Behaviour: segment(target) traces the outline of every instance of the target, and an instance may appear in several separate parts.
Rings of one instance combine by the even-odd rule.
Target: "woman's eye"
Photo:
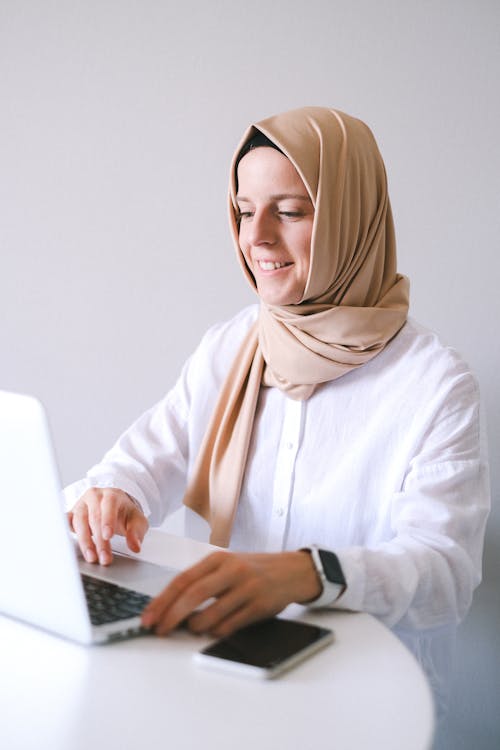
[[[302,212],[298,211],[279,211],[279,214],[287,218],[299,218],[303,215]]]
[[[253,215],[252,212],[248,211],[239,211],[238,214],[238,220],[241,220],[246,219],[252,216]]]

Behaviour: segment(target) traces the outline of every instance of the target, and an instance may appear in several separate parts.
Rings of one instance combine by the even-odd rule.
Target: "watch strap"
[[[316,544],[302,549],[309,552],[322,586],[322,593],[308,605],[315,608],[325,607],[333,603],[347,587],[340,563],[335,553],[319,548]]]

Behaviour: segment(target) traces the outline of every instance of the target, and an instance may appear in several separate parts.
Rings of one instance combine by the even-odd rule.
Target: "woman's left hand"
[[[217,637],[225,636],[246,625],[278,613],[292,602],[304,603],[312,600],[321,594],[321,586],[309,553],[305,551],[296,551],[276,553],[243,554],[217,551],[175,577],[167,587],[149,603],[142,615],[142,622],[145,627],[151,627],[159,635],[165,635],[185,620],[190,630],[196,633],[207,633]],[[197,609],[210,600],[203,609]]]

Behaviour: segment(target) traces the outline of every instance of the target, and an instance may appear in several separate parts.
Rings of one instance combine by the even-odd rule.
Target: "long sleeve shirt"
[[[307,401],[294,401],[277,389],[262,386],[230,546],[230,550],[271,551],[298,549],[313,544],[336,552],[348,585],[334,607],[369,612],[394,629],[424,662],[429,649],[424,640],[437,642],[443,628],[451,628],[465,616],[480,578],[484,529],[489,506],[489,484],[477,382],[468,367],[452,349],[443,346],[435,334],[409,320],[382,352],[365,365],[319,387]],[[211,328],[186,364],[174,388],[131,426],[86,477],[65,490],[69,506],[89,487],[118,487],[139,501],[152,525],[160,525],[167,515],[181,506],[184,491],[223,381],[244,336],[258,314],[258,306],[251,306],[227,323]],[[191,511],[186,511],[186,534],[198,538],[205,532],[205,523]]]

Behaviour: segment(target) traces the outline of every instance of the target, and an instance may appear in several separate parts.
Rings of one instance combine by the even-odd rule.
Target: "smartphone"
[[[267,679],[275,677],[333,641],[334,634],[331,630],[307,623],[279,618],[271,618],[245,627],[228,636],[217,641],[195,654],[194,660],[201,665],[244,675]]]

